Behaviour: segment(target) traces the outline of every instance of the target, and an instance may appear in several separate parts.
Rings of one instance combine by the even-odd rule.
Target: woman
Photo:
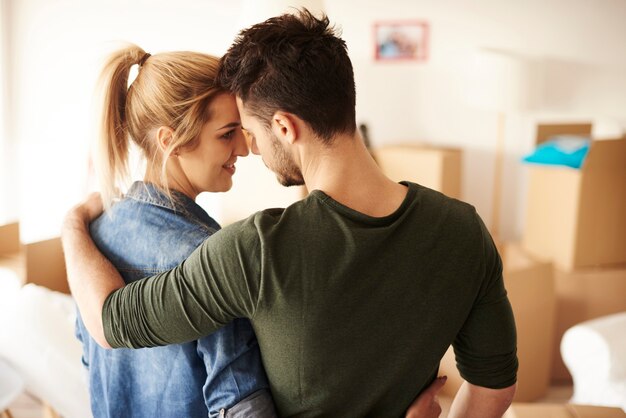
[[[225,192],[231,188],[236,159],[248,154],[234,97],[220,89],[215,82],[219,59],[205,54],[186,52],[163,53],[152,56],[137,46],[131,45],[112,54],[105,65],[101,78],[103,86],[103,108],[98,153],[96,159],[106,213],[91,224],[91,234],[98,247],[115,264],[127,283],[176,266],[220,226],[194,200],[200,192]],[[191,343],[139,350],[105,350],[91,338],[79,316],[77,323],[77,336],[84,346],[83,362],[88,370],[92,411],[95,417],[160,417],[275,416],[274,409],[254,332],[248,320],[238,319],[218,332]],[[129,152],[132,141],[141,152],[146,164],[144,181],[134,183],[123,197],[118,195],[117,188],[128,180]],[[140,67],[136,79],[128,86],[129,73],[134,64]]]

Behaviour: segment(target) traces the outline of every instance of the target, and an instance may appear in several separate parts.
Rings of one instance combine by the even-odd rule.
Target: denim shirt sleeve
[[[89,369],[89,363],[88,356],[90,340],[89,335],[85,336],[83,334],[85,331],[85,327],[82,320],[80,313],[76,307],[75,335],[75,336],[82,345],[83,351],[81,355],[81,361],[83,365],[86,369]]]
[[[103,309],[103,323],[106,340],[113,347],[150,347],[191,341],[211,333],[236,318],[250,318],[254,316],[259,292],[260,263],[258,257],[260,246],[256,228],[243,228],[244,221],[223,229],[210,237],[179,266],[164,273],[134,282],[114,292],[106,299]]]

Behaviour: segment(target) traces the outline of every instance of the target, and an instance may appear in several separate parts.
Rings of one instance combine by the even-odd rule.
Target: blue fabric
[[[523,158],[524,162],[534,163],[548,165],[566,166],[579,169],[582,165],[589,150],[590,141],[587,137],[571,136],[556,136],[538,146],[533,153]]]
[[[90,337],[79,315],[77,322],[76,335],[83,345],[83,363],[88,368],[92,411],[95,418],[107,417],[166,418],[218,416],[221,408],[228,409],[254,392],[269,387],[261,361],[256,337],[248,320],[239,319],[207,337],[185,344],[135,350],[129,349],[103,349]],[[128,283],[175,267],[209,236],[220,229],[219,225],[191,199],[173,191],[174,202],[150,183],[135,182],[123,199],[91,224],[91,234],[97,246],[116,267]]]

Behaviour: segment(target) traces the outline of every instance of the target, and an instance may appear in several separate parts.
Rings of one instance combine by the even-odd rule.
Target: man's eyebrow
[[[241,123],[239,122],[231,122],[217,129],[217,130],[221,130],[221,129],[237,127],[241,126]]]

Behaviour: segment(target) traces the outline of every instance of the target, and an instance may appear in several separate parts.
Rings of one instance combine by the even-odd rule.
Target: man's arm
[[[62,229],[62,239],[68,280],[71,292],[77,304],[84,323],[93,338],[103,347],[110,348],[105,338],[102,320],[102,307],[107,296],[115,290],[124,286],[124,281],[112,264],[100,253],[89,235],[89,223],[102,212],[102,202],[99,194],[92,194],[83,204],[76,206],[66,215]]]
[[[132,348],[151,347],[192,341],[209,334],[237,318],[250,318],[254,315],[258,301],[260,281],[260,268],[259,255],[261,250],[258,231],[253,217],[229,226],[212,235],[180,265],[171,270],[125,285],[119,273],[98,250],[89,236],[88,225],[102,208],[97,198],[92,198],[85,203],[76,207],[67,215],[63,230],[63,236],[70,286],[87,328],[97,342],[105,347],[128,347]]]
[[[450,418],[500,418],[506,411],[512,402],[516,388],[516,384],[502,389],[491,389],[473,385],[465,381],[457,392],[448,416]]]
[[[481,219],[477,218],[481,239],[477,245],[482,246],[482,283],[472,309],[463,326],[457,335],[453,344],[458,369],[465,380],[453,402],[449,417],[479,417],[484,418],[501,417],[511,403],[516,387],[518,360],[516,354],[516,328],[513,314],[504,284],[502,262],[493,241]]]

